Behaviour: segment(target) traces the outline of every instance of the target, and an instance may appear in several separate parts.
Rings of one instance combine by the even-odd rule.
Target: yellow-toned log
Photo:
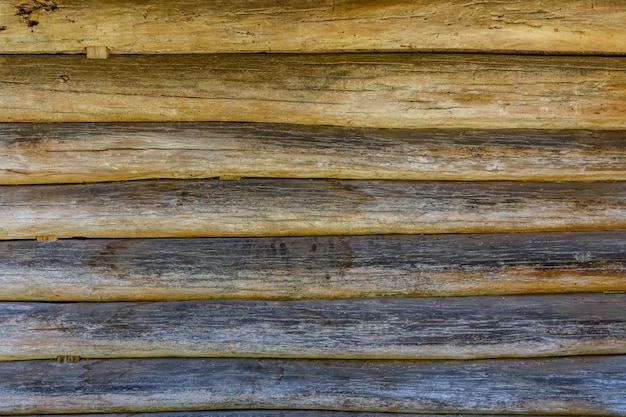
[[[374,50],[379,51],[428,51],[439,50],[505,52],[538,52],[580,54],[626,54],[626,5],[610,0],[530,1],[509,0],[494,2],[455,0],[448,1],[406,0],[371,1],[341,0],[292,0],[285,2],[262,0],[212,1],[184,0],[174,3],[164,0],[139,1],[53,0],[1,0],[0,8],[0,53],[83,53],[86,47],[101,45],[109,47],[114,54],[136,54],[289,51],[289,52]]]
[[[186,411],[219,409],[322,409],[331,410],[435,413],[542,414],[606,416],[626,416],[626,398],[623,394],[626,383],[626,357],[618,355],[536,359],[497,359],[466,361],[417,361],[337,360],[190,358],[81,360],[77,363],[58,363],[52,360],[2,362],[0,366],[0,410],[3,414],[103,412]]]
[[[88,59],[78,56],[0,56],[0,121],[86,121],[209,121],[270,122],[393,128],[492,128],[591,129],[626,130],[626,58],[513,56],[426,54],[327,54],[281,55],[255,54],[251,55],[196,55],[114,56],[106,60]]]
[[[562,294],[535,296],[416,298],[293,301],[243,301],[239,300],[138,303],[0,303],[0,360],[21,360],[63,357],[100,358],[182,357],[241,357],[375,359],[464,359],[615,354],[626,354],[626,315],[623,308],[626,298],[624,294]]]
[[[494,295],[540,293],[626,291],[626,231],[602,232],[437,235],[250,238],[78,240],[39,241],[29,240],[0,242],[0,299],[11,301],[137,301],[227,299],[319,299],[381,297]]]
[[[85,184],[2,186],[0,205],[0,239],[49,239],[75,237],[90,237],[94,238],[284,236],[387,234],[564,231],[580,231],[626,229],[626,182],[521,183],[517,182],[441,182],[251,179],[236,181],[188,181],[164,180]]]
[[[597,180],[626,180],[626,131],[474,130],[435,130],[373,129],[275,124],[195,123],[54,123],[48,124],[0,123],[0,184],[21,184],[87,182],[169,178],[256,177],[472,181],[485,180],[564,181]]]

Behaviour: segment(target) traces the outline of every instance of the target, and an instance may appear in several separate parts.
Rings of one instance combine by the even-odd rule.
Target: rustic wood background
[[[177,417],[424,417],[461,415],[626,416],[626,4],[608,0],[540,1],[307,0],[275,1],[0,0],[0,415],[52,415]]]

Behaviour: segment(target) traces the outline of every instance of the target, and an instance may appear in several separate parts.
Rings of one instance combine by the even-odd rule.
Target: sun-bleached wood
[[[3,186],[0,204],[0,239],[47,239],[77,237],[110,238],[284,236],[446,233],[530,232],[535,231],[580,231],[626,229],[626,182],[579,182],[559,183],[511,182],[440,182],[268,179],[248,179],[237,181],[201,180],[195,181],[161,180],[82,184]]]
[[[356,1],[352,0],[291,0],[287,2],[262,0],[234,1],[219,0],[215,1],[184,0],[174,3],[163,0],[140,1],[52,0],[1,0],[0,8],[0,53],[82,53],[86,45],[106,45],[113,53],[135,54],[289,51],[294,52],[352,51],[356,50],[419,51],[445,50],[449,51],[534,52],[589,54],[626,54],[626,6],[619,2],[605,0],[539,1],[508,0],[495,2],[457,0],[435,2],[423,0]]]
[[[0,301],[134,301],[225,299],[287,299],[434,296],[621,291],[626,291],[626,231],[600,232],[440,235],[304,237],[264,238],[133,239],[113,240],[0,241]]]
[[[586,129],[625,130],[626,124],[626,58],[513,56],[428,54],[298,54],[294,55],[250,54],[214,55],[114,56],[106,60],[88,60],[78,56],[19,56],[5,55],[0,57],[0,122],[27,122],[182,121],[270,122],[391,128],[497,128]]]
[[[0,360],[46,359],[66,356],[88,358],[213,357],[242,357],[348,359],[464,359],[615,354],[626,354],[626,294],[562,294],[558,295],[488,297],[400,298],[343,300],[274,301],[242,300],[129,303],[0,303]]]
[[[48,123],[40,124],[10,123],[0,124],[0,184],[26,184],[109,181],[168,178],[257,177],[474,181],[481,180],[567,181],[580,180],[626,180],[626,131],[476,130],[439,130],[371,129],[297,125],[217,123]]]
[[[491,413],[626,416],[626,361],[623,355],[537,359],[498,359],[467,361],[393,361],[265,359],[121,359],[87,360],[66,364],[49,360],[0,362],[0,412],[24,414],[35,413],[182,411],[221,409],[311,409],[440,413]]]

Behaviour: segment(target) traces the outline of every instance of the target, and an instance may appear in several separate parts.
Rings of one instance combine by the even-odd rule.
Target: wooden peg
[[[88,46],[90,47],[86,47],[86,55],[87,59],[107,59],[109,55],[109,49],[105,46]]]

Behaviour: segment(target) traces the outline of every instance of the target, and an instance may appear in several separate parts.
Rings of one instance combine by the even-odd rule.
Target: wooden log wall
[[[358,1],[352,0],[234,1],[0,0],[0,415],[54,415],[174,417],[424,417],[460,415],[626,416],[626,24],[626,6],[614,1]]]

